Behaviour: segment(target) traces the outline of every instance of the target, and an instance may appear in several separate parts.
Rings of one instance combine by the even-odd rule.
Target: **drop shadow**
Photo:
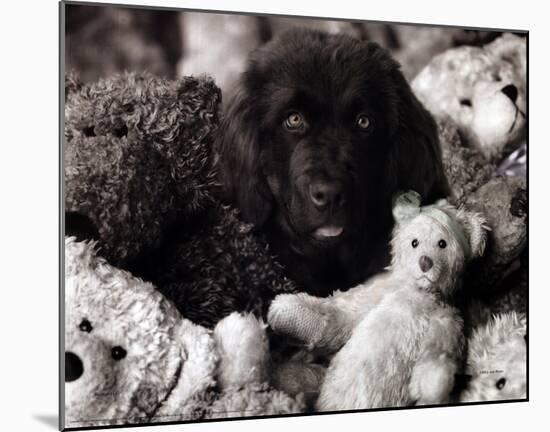
[[[55,430],[58,430],[59,426],[58,420],[59,420],[57,415],[47,414],[36,414],[32,417],[38,421]]]

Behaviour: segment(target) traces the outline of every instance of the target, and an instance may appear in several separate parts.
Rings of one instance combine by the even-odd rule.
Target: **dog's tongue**
[[[323,226],[319,228],[315,231],[315,236],[318,237],[322,238],[335,237],[339,236],[343,231],[343,228],[339,226],[329,225],[325,226]]]

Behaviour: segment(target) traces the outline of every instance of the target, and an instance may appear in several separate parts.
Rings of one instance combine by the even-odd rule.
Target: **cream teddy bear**
[[[323,411],[405,406],[413,404],[438,404],[448,402],[454,383],[454,374],[460,371],[464,347],[463,320],[454,303],[456,293],[459,288],[459,277],[468,260],[483,254],[486,237],[484,219],[478,214],[459,210],[442,201],[430,206],[421,207],[419,194],[409,192],[398,196],[394,208],[396,226],[392,242],[392,262],[389,270],[346,292],[335,292],[330,298],[317,298],[304,293],[291,295],[287,294],[276,297],[269,310],[268,321],[274,331],[299,340],[309,349],[327,354],[337,352],[332,359],[321,388],[316,408]]]
[[[464,46],[448,50],[434,57],[430,63],[416,76],[411,85],[417,97],[436,118],[449,117],[458,125],[461,135],[465,137],[470,146],[475,147],[491,160],[497,162],[517,148],[526,139],[527,121],[527,103],[526,58],[527,44],[525,38],[509,33],[482,47]]]
[[[270,360],[265,325],[252,315],[231,314],[219,322],[212,332],[181,316],[174,305],[150,284],[109,264],[96,254],[96,244],[92,242],[79,242],[73,237],[65,237],[65,264],[64,379],[63,394],[64,406],[63,427],[72,428],[156,422],[191,421],[207,418],[234,417],[296,413],[304,409],[302,401],[272,388],[269,382]]]

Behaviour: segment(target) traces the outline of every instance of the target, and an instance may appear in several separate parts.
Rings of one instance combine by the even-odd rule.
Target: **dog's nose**
[[[65,382],[71,382],[77,380],[82,375],[84,371],[83,364],[81,360],[77,355],[72,352],[65,352]]]
[[[518,90],[516,86],[512,84],[507,85],[501,89],[502,93],[503,93],[514,103],[516,102],[518,95]]]
[[[419,265],[421,269],[423,272],[427,272],[429,270],[433,267],[433,263],[432,259],[427,256],[424,256],[424,255],[420,257],[419,261]]]
[[[343,204],[342,189],[341,185],[337,182],[315,181],[309,185],[309,192],[310,198],[314,205],[319,208],[324,207],[330,204],[337,205]]]

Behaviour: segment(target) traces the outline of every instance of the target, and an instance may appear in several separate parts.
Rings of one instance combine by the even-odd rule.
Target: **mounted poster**
[[[61,170],[62,212],[60,315],[60,429],[107,427],[426,407],[528,400],[527,360],[528,276],[527,100],[528,32],[523,30],[455,27],[422,24],[237,13],[61,1]]]

